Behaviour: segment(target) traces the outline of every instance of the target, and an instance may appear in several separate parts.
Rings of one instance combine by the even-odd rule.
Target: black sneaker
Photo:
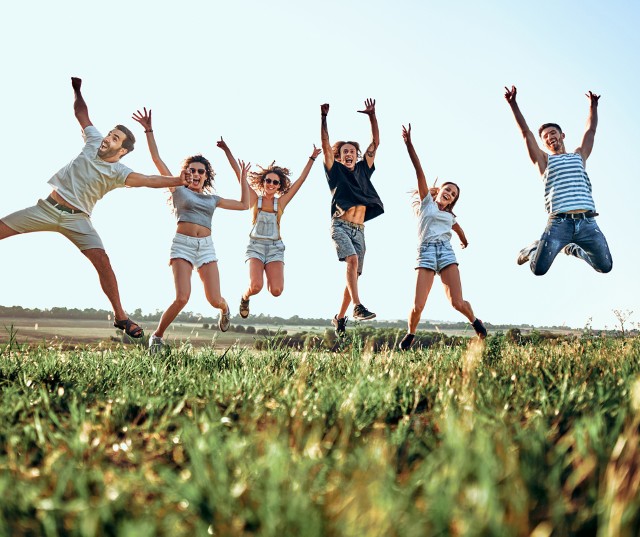
[[[335,315],[331,322],[335,329],[336,336],[341,337],[345,335],[346,331],[347,317],[337,318],[337,315]]]
[[[375,318],[376,314],[368,310],[365,306],[361,304],[354,305],[353,314],[353,318],[360,321],[365,320],[369,320]]]
[[[475,331],[479,338],[480,339],[485,339],[487,335],[487,331],[484,325],[480,319],[476,318],[472,324],[473,327]]]
[[[399,349],[403,351],[409,350],[414,340],[415,335],[413,334],[407,333],[404,337],[399,344]]]
[[[246,318],[248,317],[250,312],[249,307],[249,299],[244,299],[242,296],[241,298],[239,310],[239,313],[242,318]]]

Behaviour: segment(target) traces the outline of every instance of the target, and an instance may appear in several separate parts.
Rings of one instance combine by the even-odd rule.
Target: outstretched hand
[[[411,143],[411,125],[409,122],[408,126],[408,130],[403,124],[402,129],[402,136],[404,141],[407,145]]]
[[[145,131],[152,131],[152,112],[150,108],[147,112],[146,106],[143,109],[144,112],[142,113],[138,110],[132,115],[132,119],[136,121],[141,124]]]
[[[321,105],[321,115],[323,116],[327,116],[329,111],[329,106],[331,106],[327,103],[325,103]]]
[[[591,106],[597,106],[599,100],[601,96],[595,94],[591,91],[587,91],[589,92],[585,94],[590,100]]]
[[[79,91],[81,87],[82,81],[83,80],[77,77],[71,77],[71,81],[73,90],[75,91]]]
[[[238,160],[238,165],[240,166],[241,172],[241,180],[246,180],[249,171],[251,167],[251,165],[248,161],[246,164],[243,160],[239,159]]]
[[[230,151],[229,150],[229,148],[226,143],[221,136],[220,140],[216,142],[217,147],[221,149],[226,152]]]
[[[375,115],[375,106],[376,102],[375,99],[370,99],[370,98],[365,100],[365,109],[363,110],[358,110],[358,113],[363,113],[368,115],[371,116]]]
[[[516,87],[512,85],[510,90],[509,88],[505,86],[505,99],[506,99],[508,103],[514,103],[516,99],[517,89]]]
[[[180,174],[181,186],[188,186],[191,184],[192,180],[192,175],[188,168],[182,170]]]
[[[322,149],[321,148],[317,148],[314,143],[313,147],[313,151],[312,154],[310,158],[313,160],[321,153],[322,153]]]

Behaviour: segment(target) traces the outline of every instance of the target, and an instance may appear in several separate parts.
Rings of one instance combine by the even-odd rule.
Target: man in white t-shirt
[[[90,219],[91,212],[96,202],[113,189],[126,186],[160,188],[188,185],[192,177],[186,170],[177,177],[146,175],[134,172],[118,161],[125,155],[133,150],[135,139],[131,131],[119,124],[104,138],[93,125],[89,117],[87,106],[81,93],[81,78],[71,78],[74,94],[74,113],[81,126],[85,143],[81,153],[52,177],[48,183],[54,188],[46,200],[39,200],[35,206],[18,211],[0,219],[0,240],[17,234],[41,231],[55,231],[62,234],[74,243],[91,262],[97,270],[102,288],[111,303],[115,317],[114,326],[125,331],[130,337],[139,338],[143,336],[143,328],[129,319],[121,304],[117,281],[102,242]]]

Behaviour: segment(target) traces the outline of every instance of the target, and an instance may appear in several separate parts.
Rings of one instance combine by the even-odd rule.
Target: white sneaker
[[[150,336],[149,341],[149,351],[152,355],[162,351],[165,344],[164,340],[160,337],[156,336],[155,333]]]
[[[534,241],[534,242],[520,251],[517,260],[517,264],[522,265],[529,261],[534,254],[537,249],[539,241]]]

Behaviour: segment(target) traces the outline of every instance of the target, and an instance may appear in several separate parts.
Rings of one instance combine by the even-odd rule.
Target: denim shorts
[[[178,233],[176,233],[172,243],[170,254],[170,259],[183,259],[189,262],[196,269],[207,263],[218,261],[215,251],[211,235],[204,237],[194,237]]]
[[[427,269],[439,273],[445,268],[452,264],[458,264],[452,247],[450,241],[435,241],[424,244],[421,244],[418,250],[417,264],[416,269],[421,268]]]
[[[334,243],[339,260],[344,261],[348,256],[357,255],[358,261],[358,266],[357,271],[358,275],[362,274],[364,258],[366,251],[366,247],[364,233],[364,225],[352,223],[338,218],[333,218],[331,226],[331,236]]]
[[[12,229],[20,233],[26,233],[44,231],[52,231],[61,233],[78,247],[81,251],[95,248],[104,250],[103,244],[88,215],[84,213],[78,213],[72,214],[56,208],[46,200],[40,199],[36,205],[13,213],[3,218],[2,222]]]
[[[264,264],[277,261],[284,262],[284,258],[285,246],[282,240],[251,239],[247,247],[246,254],[246,261],[253,258],[259,260]]]

